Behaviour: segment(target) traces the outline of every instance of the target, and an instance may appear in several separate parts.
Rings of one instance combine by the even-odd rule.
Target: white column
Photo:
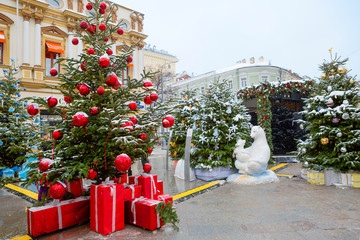
[[[29,29],[29,21],[24,21],[23,30],[23,63],[25,63],[29,64],[30,62],[30,57],[29,59],[30,52]]]
[[[144,60],[143,49],[141,49],[143,48],[139,49],[139,75],[143,72],[144,68]]]
[[[116,49],[116,41],[115,41],[111,48],[113,52],[113,55],[116,55],[117,54]]]
[[[79,39],[79,44],[77,46],[77,59],[80,59],[80,57],[79,57],[82,52],[83,48],[83,43],[81,39]]]
[[[35,65],[41,66],[41,26],[40,24],[36,24],[35,27]]]
[[[138,60],[138,50],[136,49],[133,53],[133,78],[138,78],[138,67],[139,69]]]
[[[67,44],[67,57],[69,58],[73,58],[73,45],[72,43],[73,35],[72,35],[73,33],[69,31],[68,33]]]

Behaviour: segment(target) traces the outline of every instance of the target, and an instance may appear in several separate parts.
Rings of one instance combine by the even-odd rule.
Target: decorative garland
[[[285,81],[280,83],[276,82],[266,82],[259,85],[253,86],[243,89],[239,90],[237,94],[240,99],[244,100],[249,100],[253,98],[258,98],[257,107],[258,125],[262,127],[267,135],[267,140],[272,153],[273,149],[271,130],[271,121],[272,117],[270,97],[280,96],[286,93],[299,93],[302,97],[306,97],[313,87],[313,81],[304,80],[291,80],[289,81]]]

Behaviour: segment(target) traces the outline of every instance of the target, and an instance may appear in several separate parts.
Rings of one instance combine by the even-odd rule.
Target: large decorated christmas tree
[[[9,69],[4,69],[4,74],[5,78],[0,80],[0,99],[1,103],[0,108],[0,170],[6,168],[13,168],[22,164],[25,160],[26,153],[30,151],[32,146],[35,132],[35,129],[30,124],[28,120],[25,107],[27,101],[20,99],[20,83],[16,76],[18,70],[15,66],[15,62],[11,58],[11,65]]]
[[[306,102],[304,113],[307,121],[301,123],[307,129],[306,139],[298,144],[298,156],[301,161],[308,163],[310,169],[316,170],[333,169],[337,171],[347,172],[348,170],[360,171],[360,111],[359,102],[360,98],[358,82],[349,73],[345,66],[348,59],[342,60],[336,56],[333,59],[330,49],[331,61],[323,63],[320,68],[323,73],[319,81],[316,91]]]
[[[47,182],[68,181],[86,177],[97,183],[104,181],[107,177],[115,178],[125,173],[135,159],[151,154],[153,145],[157,142],[155,132],[163,120],[165,128],[170,126],[174,120],[170,117],[163,119],[169,112],[167,103],[158,104],[154,107],[149,105],[158,98],[156,91],[151,82],[152,74],[143,72],[140,79],[131,79],[125,70],[132,61],[132,53],[136,44],[128,48],[124,47],[119,55],[112,52],[112,43],[107,41],[111,35],[122,35],[124,31],[119,26],[121,22],[116,24],[111,22],[111,14],[104,18],[105,10],[113,13],[113,7],[110,3],[106,3],[96,0],[89,3],[86,8],[96,10],[90,17],[81,19],[77,26],[77,32],[72,42],[76,45],[81,40],[85,47],[78,59],[72,58],[62,58],[58,59],[62,69],[59,73],[55,68],[50,71],[50,75],[59,77],[59,84],[53,88],[63,94],[66,105],[59,106],[57,98],[50,96],[47,101],[35,97],[34,102],[46,108],[52,114],[61,116],[62,120],[52,129],[53,149],[40,153],[38,162],[34,163],[29,174],[31,178],[27,180],[28,184],[42,180]],[[29,114],[34,115],[38,113],[33,103],[28,109]],[[147,107],[145,111],[140,109],[138,104],[141,100]]]
[[[210,88],[207,93],[200,97],[200,103],[196,108],[197,113],[196,118],[196,128],[193,134],[193,140],[194,146],[191,155],[191,165],[198,169],[205,169],[210,170],[217,167],[233,167],[234,159],[232,158],[233,150],[238,139],[248,139],[250,132],[250,115],[246,114],[247,110],[245,106],[241,105],[242,101],[237,98],[236,94],[232,92],[226,81],[222,82],[218,81]]]
[[[175,116],[176,122],[173,128],[173,136],[170,143],[170,152],[172,160],[178,160],[184,158],[185,150],[185,146],[187,130],[189,128],[195,128],[195,123],[194,118],[198,112],[199,99],[194,96],[194,92],[190,91],[186,91],[184,98],[178,101],[178,107]]]

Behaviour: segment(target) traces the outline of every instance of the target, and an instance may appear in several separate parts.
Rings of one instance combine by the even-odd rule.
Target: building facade
[[[175,77],[176,71],[176,64],[178,61],[177,57],[168,53],[167,51],[161,50],[156,49],[156,46],[152,46],[148,44],[145,44],[144,51],[144,67],[146,71],[155,72],[161,72],[165,73],[170,74]]]
[[[26,87],[27,91],[21,92],[21,97],[36,96],[47,98],[52,95],[58,98],[61,103],[63,100],[63,96],[45,87],[48,85],[54,85],[58,83],[59,78],[50,76],[49,72],[52,67],[57,68],[61,71],[59,66],[54,65],[54,61],[60,57],[65,57],[76,58],[84,47],[80,39],[78,45],[72,45],[75,28],[74,22],[83,17],[89,16],[93,10],[89,11],[85,8],[87,0],[2,0],[0,3],[0,78],[3,77],[3,69],[7,68],[10,64],[10,58],[15,59],[16,65],[20,67],[18,76],[22,89]],[[129,46],[138,42],[133,55],[133,63],[128,65],[127,74],[135,78],[139,77],[144,67],[143,54],[144,40],[147,36],[143,32],[143,25],[144,15],[131,9],[117,4],[111,14],[108,7],[105,15],[112,14],[111,19],[114,24],[121,22],[121,27],[125,30],[123,35],[114,34],[108,38],[114,44],[112,49],[115,55],[120,53],[124,45]]]
[[[249,86],[258,84],[263,81],[276,82],[290,80],[303,79],[298,75],[289,70],[273,65],[262,57],[255,61],[255,58],[251,58],[248,64],[245,59],[236,63],[234,66],[210,72],[187,79],[182,78],[169,86],[173,87],[177,92],[177,97],[180,97],[183,92],[189,90],[194,90],[196,95],[198,96],[205,93],[212,85],[216,80],[223,80],[227,81],[232,89],[237,92],[239,90]]]

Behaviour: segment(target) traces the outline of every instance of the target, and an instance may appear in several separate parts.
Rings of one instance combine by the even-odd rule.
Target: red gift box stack
[[[81,197],[79,198],[70,200],[62,201],[61,203],[55,204],[50,203],[44,206],[40,207],[33,207],[28,209],[28,233],[34,237],[49,233],[71,226],[84,222],[88,220],[90,216],[90,199],[85,197]]]
[[[57,204],[49,204],[43,207],[31,208],[28,211],[28,222],[29,234],[35,237],[84,222],[90,218],[90,229],[104,235],[123,229],[126,222],[151,230],[154,230],[164,225],[164,222],[160,220],[160,215],[156,213],[155,207],[162,201],[167,202],[172,202],[172,197],[163,193],[163,182],[157,180],[157,175],[152,175],[144,173],[136,176],[129,177],[129,183],[117,184],[112,181],[107,180],[99,185],[92,185],[90,188],[90,199],[81,197],[71,200],[67,200]],[[67,183],[68,191],[72,193],[76,196],[83,192],[82,179]]]
[[[83,182],[82,178],[79,179],[70,181],[70,183],[69,183],[65,181],[65,183],[67,187],[67,191],[73,194],[75,198],[82,196],[84,190],[83,187]]]

